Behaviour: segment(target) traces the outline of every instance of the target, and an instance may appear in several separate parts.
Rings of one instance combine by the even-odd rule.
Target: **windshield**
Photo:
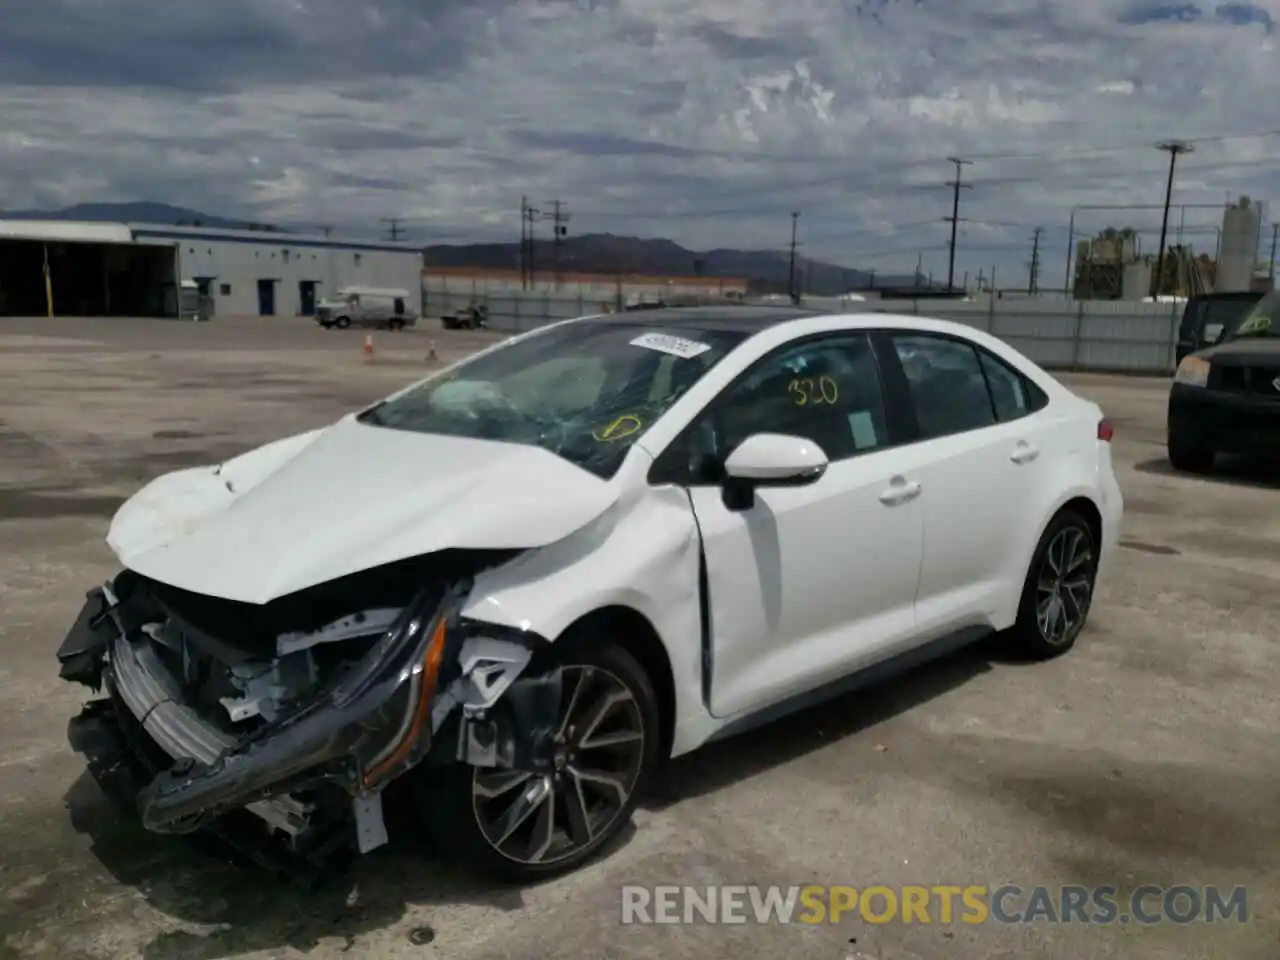
[[[1280,291],[1273,291],[1267,294],[1248,311],[1240,322],[1231,330],[1225,339],[1229,341],[1262,338],[1280,338]]]
[[[745,337],[733,331],[692,331],[611,320],[566,324],[503,345],[465,361],[366,411],[359,419],[365,423],[402,430],[540,446],[606,479],[617,471],[630,447],[693,384]]]

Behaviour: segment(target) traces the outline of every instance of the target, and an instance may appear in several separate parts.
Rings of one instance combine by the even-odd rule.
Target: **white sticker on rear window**
[[[631,345],[638,346],[653,350],[662,352],[686,359],[691,359],[711,349],[711,345],[661,333],[646,333],[630,341]]]

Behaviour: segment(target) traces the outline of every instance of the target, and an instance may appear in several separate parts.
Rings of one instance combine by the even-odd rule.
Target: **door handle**
[[[1016,464],[1023,464],[1028,463],[1036,459],[1039,454],[1039,449],[1024,441],[1020,441],[1016,446],[1014,451],[1010,456],[1010,460]]]
[[[920,494],[922,487],[918,481],[906,481],[899,477],[891,481],[890,487],[883,491],[879,497],[880,501],[887,505],[898,505],[910,501]]]

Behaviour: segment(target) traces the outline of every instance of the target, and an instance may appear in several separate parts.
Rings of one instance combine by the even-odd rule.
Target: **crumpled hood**
[[[513,549],[540,547],[569,535],[604,512],[617,499],[613,486],[543,449],[514,444],[414,433],[361,424],[350,416],[327,428],[268,444],[216,467],[183,470],[157,478],[123,505],[112,520],[107,542],[124,566],[163,583],[202,594],[260,604],[317,584],[406,558],[452,548]]]

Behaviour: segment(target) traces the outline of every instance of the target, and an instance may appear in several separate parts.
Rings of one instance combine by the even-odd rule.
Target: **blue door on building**
[[[275,299],[275,281],[270,279],[259,279],[257,283],[259,311],[259,316],[274,316],[276,312]]]
[[[308,280],[300,280],[299,285],[299,316],[314,316],[316,311],[316,281]]]

